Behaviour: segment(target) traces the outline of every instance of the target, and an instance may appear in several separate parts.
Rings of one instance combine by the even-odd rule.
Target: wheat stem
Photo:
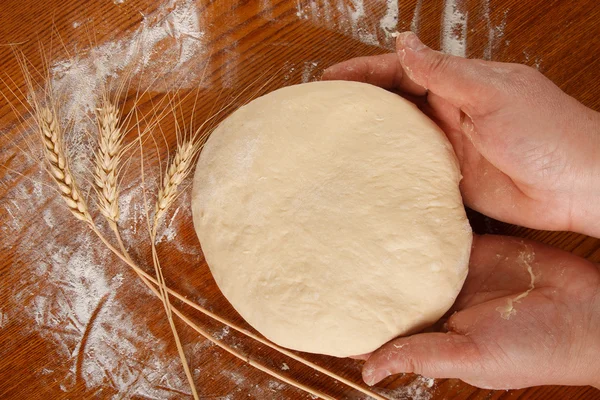
[[[188,140],[178,147],[175,156],[164,177],[162,186],[159,190],[152,227],[150,231],[151,244],[154,267],[160,294],[172,330],[176,341],[177,348],[183,363],[184,370],[188,379],[193,382],[193,379],[183,351],[172,316],[172,308],[168,293],[168,288],[165,281],[156,247],[156,231],[161,218],[176,198],[178,188],[181,183],[189,173],[192,168],[192,161],[195,154],[193,140]],[[197,399],[197,394],[194,387],[194,395]]]

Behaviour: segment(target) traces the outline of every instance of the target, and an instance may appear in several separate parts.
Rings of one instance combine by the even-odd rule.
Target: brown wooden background
[[[0,99],[0,164],[0,194],[0,399],[145,398],[187,398],[189,393],[161,306],[119,260],[111,256],[63,209],[54,192],[35,182],[49,183],[35,159],[22,154],[34,152],[35,138],[23,130],[7,101]],[[386,10],[386,1],[364,1],[365,17],[353,27],[349,1],[312,2],[295,0],[160,2],[145,0],[108,1],[4,0],[0,4],[0,75],[13,88],[23,88],[23,79],[10,43],[17,43],[34,68],[44,68],[40,48],[51,64],[63,59],[91,57],[87,49],[107,43],[127,43],[141,24],[169,26],[169,12],[178,12],[181,3],[197,8],[201,38],[176,30],[153,48],[153,64],[132,78],[123,108],[132,109],[137,87],[147,91],[137,106],[147,112],[168,88],[180,87],[182,96],[200,87],[194,122],[199,123],[229,103],[233,109],[254,96],[282,86],[318,78],[320,72],[329,65],[355,56],[387,52],[391,42],[378,26]],[[537,67],[571,96],[600,111],[600,58],[600,3],[595,0],[566,1],[466,0],[458,3],[467,20],[467,56],[481,58],[491,53],[492,60],[524,63]],[[202,398],[229,398],[286,399],[309,398],[305,393],[281,384],[215,348],[180,323],[180,330]],[[169,233],[159,247],[169,285],[215,311],[243,323],[220,294],[203,261],[187,208],[185,195],[167,218]],[[385,380],[386,388],[398,388],[395,398],[486,399],[600,399],[600,392],[589,387],[540,387],[511,391],[480,390],[457,380],[437,380],[431,389],[412,374]],[[78,333],[69,331],[69,313],[52,313],[52,302],[68,302],[75,280],[60,283],[55,271],[76,266],[83,275],[92,273],[85,268],[99,269],[103,276],[121,278],[121,284],[97,306],[103,319],[84,319]],[[290,376],[339,398],[365,398],[344,386],[231,333],[186,308],[196,320],[244,352],[277,369],[285,362]],[[507,234],[536,239],[600,263],[600,240],[572,233],[534,231],[472,215],[475,231]],[[417,29],[425,44],[439,48],[444,1],[422,1]],[[142,264],[151,260],[143,232],[135,232],[139,218],[123,221],[128,246]],[[360,361],[309,355],[312,360],[358,382],[360,378]],[[203,48],[182,65],[175,66],[167,60],[181,56],[181,41],[200,40]],[[415,12],[416,0],[399,1],[398,31],[409,29]],[[132,194],[141,181],[135,166],[127,170],[122,192]],[[162,125],[168,141],[158,143],[162,154],[174,145],[173,122],[167,118]],[[132,347],[100,354],[101,343],[117,343],[123,336]],[[90,376],[85,368],[100,360],[112,369]],[[148,171],[156,177],[157,155],[150,149],[146,156]],[[162,375],[152,368],[156,360],[172,360]],[[20,114],[26,111],[2,84],[1,88]],[[190,97],[181,103],[184,119],[192,118]],[[100,328],[114,337],[98,341],[90,332]],[[70,255],[93,252],[89,266]],[[96,294],[91,283],[82,278],[92,300]],[[88,301],[82,292],[70,302]],[[140,334],[148,333],[157,341],[147,342]],[[40,297],[49,304],[40,307]],[[75,314],[78,304],[70,304]]]

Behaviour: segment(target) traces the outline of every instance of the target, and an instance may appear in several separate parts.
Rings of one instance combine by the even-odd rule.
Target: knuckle
[[[537,93],[544,88],[546,79],[540,72],[533,68],[522,64],[508,64],[508,75],[507,80],[508,90],[512,93],[520,95],[526,95],[528,96]]]
[[[452,62],[452,57],[442,53],[435,53],[431,58],[429,64],[429,68],[428,75],[432,75],[443,76],[445,72],[449,70],[450,65]]]
[[[406,354],[404,359],[403,362],[404,366],[403,364],[402,372],[407,373],[418,373],[422,370],[420,361],[415,358],[412,354]]]

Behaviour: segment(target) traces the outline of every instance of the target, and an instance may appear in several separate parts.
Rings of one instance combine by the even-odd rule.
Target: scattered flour
[[[538,57],[537,57],[533,59],[533,67],[537,69],[538,70],[540,70],[542,61],[542,59]],[[531,60],[531,57],[528,51],[526,49],[523,53],[525,60],[525,62],[529,64]]]
[[[523,299],[528,296],[531,291],[535,288],[535,276],[531,264],[535,258],[535,254],[530,245],[526,245],[524,250],[520,252],[517,261],[518,264],[527,270],[530,280],[529,288],[524,292],[517,296],[511,299],[507,299],[507,304],[496,308],[496,311],[498,311],[503,319],[508,320],[518,312],[514,307],[514,304],[519,302]]]
[[[166,224],[166,228],[162,232],[158,234],[156,242],[160,243],[164,241],[169,241],[169,242],[174,240],[177,234],[177,230],[174,224],[175,219],[181,210],[181,206],[177,207],[169,220]]]
[[[417,0],[413,14],[413,15],[410,26],[410,30],[416,34],[418,35],[419,33],[420,21],[421,15],[421,11],[423,0]]]
[[[376,389],[377,392],[391,400],[429,400],[433,398],[433,391],[432,389],[435,383],[434,379],[421,376],[417,376],[417,378],[407,385],[396,389]]]
[[[153,334],[146,325],[150,321],[132,313],[124,301],[127,296],[149,295],[135,281],[124,291],[122,273],[111,273],[112,269],[106,266],[120,266],[83,224],[75,225],[78,230],[66,238],[59,236],[61,225],[66,221],[73,221],[62,201],[52,192],[39,183],[24,180],[8,192],[5,198],[12,199],[6,203],[12,212],[11,221],[2,227],[4,241],[12,247],[18,259],[26,260],[31,272],[24,274],[22,283],[12,288],[11,307],[0,314],[0,328],[11,318],[29,326],[53,345],[62,364],[70,365],[65,376],[56,376],[63,391],[70,392],[79,381],[83,381],[88,389],[101,388],[107,397],[120,396],[155,398],[172,398],[173,390],[187,392],[187,384],[181,374],[177,357],[172,357],[176,362],[164,355],[165,342]],[[31,209],[44,209],[43,214],[32,220]],[[31,167],[32,161],[20,164],[22,172]],[[43,240],[48,231],[53,231],[57,235]],[[150,346],[155,352],[137,352]],[[46,368],[41,374],[57,373]],[[17,262],[13,268],[23,268],[22,262]],[[144,353],[150,358],[142,359]]]
[[[468,13],[463,13],[460,8],[460,0],[446,0],[442,17],[442,25],[441,50],[445,53],[463,57],[466,57],[467,43],[467,25]]]
[[[303,5],[301,0],[297,0],[296,3],[296,10],[297,8],[296,16],[302,19],[308,19],[309,17],[304,5]]]
[[[86,128],[90,122],[88,116],[95,111],[96,100],[101,90],[128,68],[136,70],[152,68],[173,69],[180,68],[194,57],[205,54],[204,33],[200,26],[200,16],[194,1],[188,0],[184,2],[170,2],[160,8],[153,14],[145,16],[138,29],[119,40],[107,42],[92,48],[82,54],[76,54],[64,60],[52,63],[51,70],[53,90],[63,99],[62,115],[77,126]],[[159,52],[161,46],[170,38],[174,39],[176,45],[172,47],[170,53]]]
[[[380,23],[380,27],[387,36],[397,31],[397,27],[399,20],[399,11],[398,0],[386,0],[386,11],[385,15],[381,18]]]
[[[228,378],[234,382],[236,384],[235,385],[239,386],[245,383],[246,379],[243,375],[237,372],[232,371],[228,371],[227,374]]]
[[[238,68],[239,64],[240,56],[239,52],[237,48],[237,42],[233,42],[227,50],[225,50],[226,56],[222,79],[222,86],[229,89],[235,88],[236,86],[238,75]]]
[[[222,340],[228,336],[229,336],[230,332],[230,327],[228,326],[224,326],[220,331],[213,334],[213,337],[218,340]]]
[[[318,68],[318,61],[306,61],[304,64],[304,68],[302,74],[302,82],[305,83],[315,80],[316,80],[316,76],[314,74],[316,71],[317,66]]]
[[[490,7],[489,0],[482,0],[482,7],[485,21],[486,25],[488,38],[486,46],[484,50],[484,54],[483,58],[486,60],[492,60],[493,52],[498,49],[498,48],[502,42],[506,26],[508,15],[508,9],[504,11],[502,20],[500,24],[496,26],[493,26],[490,15],[491,12]]]
[[[270,380],[267,384],[268,388],[272,391],[279,391],[286,388],[286,384],[280,381],[272,380]]]

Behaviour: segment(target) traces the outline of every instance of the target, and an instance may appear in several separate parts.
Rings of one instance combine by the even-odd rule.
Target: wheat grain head
[[[76,183],[69,167],[68,159],[64,147],[63,134],[60,127],[56,113],[52,108],[45,106],[41,106],[36,108],[35,117],[42,142],[44,146],[44,154],[49,173],[58,186],[62,197],[72,214],[77,218],[85,222],[92,224],[93,222],[88,210],[87,204],[80,191]]]
[[[172,161],[169,165],[165,175],[164,174],[162,185],[159,190],[156,205],[154,221],[156,225],[159,220],[173,203],[177,197],[179,187],[184,180],[190,173],[194,165],[193,161],[200,150],[196,140],[189,139],[178,145]]]
[[[94,179],[98,194],[98,207],[100,212],[108,221],[116,224],[119,218],[118,191],[118,184],[119,166],[123,153],[123,143],[124,133],[122,128],[119,123],[119,110],[108,98],[104,97],[100,106],[97,111],[98,129],[98,148],[95,159]]]

